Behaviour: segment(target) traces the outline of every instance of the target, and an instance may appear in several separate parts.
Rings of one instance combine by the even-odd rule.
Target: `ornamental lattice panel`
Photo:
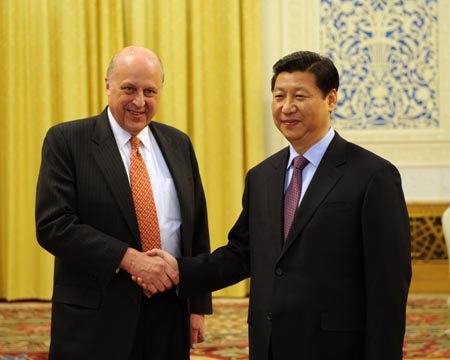
[[[441,221],[441,215],[450,204],[447,203],[443,204],[408,204],[408,209],[410,218],[411,238],[411,249],[413,261],[433,261],[448,260],[448,253],[443,233]]]
[[[322,50],[332,59],[340,71],[339,105],[333,113],[333,126],[339,130],[402,129],[439,129],[438,52],[438,0],[419,0],[397,1],[375,0],[366,1],[356,0],[321,0],[321,30],[320,37]]]

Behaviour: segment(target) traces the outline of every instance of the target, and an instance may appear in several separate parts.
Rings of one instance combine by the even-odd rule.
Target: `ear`
[[[337,92],[336,89],[332,89],[328,94],[326,99],[328,107],[328,109],[330,113],[336,108],[338,100],[337,96]]]

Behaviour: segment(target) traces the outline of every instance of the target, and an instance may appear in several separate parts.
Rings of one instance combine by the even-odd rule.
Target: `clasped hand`
[[[148,258],[144,259],[140,259],[141,261],[139,266],[134,267],[132,274],[132,280],[142,287],[146,296],[150,297],[157,292],[162,292],[169,289],[174,285],[178,285],[179,281],[178,263],[176,259],[170,254],[160,249],[154,249],[140,254],[144,254]]]

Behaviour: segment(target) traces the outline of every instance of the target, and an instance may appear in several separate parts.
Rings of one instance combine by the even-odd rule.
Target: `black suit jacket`
[[[42,159],[37,190],[36,217],[37,237],[40,244],[55,256],[54,286],[52,316],[52,338],[50,356],[59,359],[128,359],[140,311],[142,289],[131,280],[130,275],[123,270],[115,272],[128,246],[140,249],[139,232],[128,178],[108,120],[106,109],[102,114],[91,118],[58,124],[49,130],[43,144]],[[151,122],[150,127],[164,156],[173,178],[179,200],[182,219],[182,254],[187,256],[210,252],[205,198],[196,158],[190,141],[185,134],[167,125]],[[186,305],[184,328],[188,331],[188,304],[194,313],[211,313],[211,294],[202,294],[191,299]],[[184,339],[190,340],[188,332]]]
[[[243,199],[243,211],[229,234],[229,243],[211,255],[179,260],[180,272],[179,294],[184,295],[207,289],[213,290],[229,285],[246,277],[251,276],[249,316],[250,359],[266,360],[271,345],[274,360],[297,359],[322,360],[401,360],[405,323],[405,310],[411,275],[409,221],[399,173],[391,163],[343,139],[336,134],[325,154],[305,194],[294,220],[291,232],[283,245],[283,203],[284,181],[289,152],[286,147],[248,172]]]

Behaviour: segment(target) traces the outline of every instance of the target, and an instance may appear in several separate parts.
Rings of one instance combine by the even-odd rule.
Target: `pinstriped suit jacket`
[[[109,123],[106,108],[99,116],[58,124],[49,130],[43,143],[42,160],[37,187],[36,220],[38,243],[55,256],[55,264],[50,358],[63,359],[128,359],[139,314],[142,292],[125,271],[115,272],[128,246],[140,249],[139,232],[127,175]],[[183,133],[172,127],[151,121],[150,127],[160,147],[173,177],[180,205],[182,220],[182,248],[185,256],[210,252],[205,198],[195,155],[189,138]],[[208,292],[189,299],[186,304],[194,313],[211,313],[211,297]],[[189,324],[187,311],[185,324]]]

